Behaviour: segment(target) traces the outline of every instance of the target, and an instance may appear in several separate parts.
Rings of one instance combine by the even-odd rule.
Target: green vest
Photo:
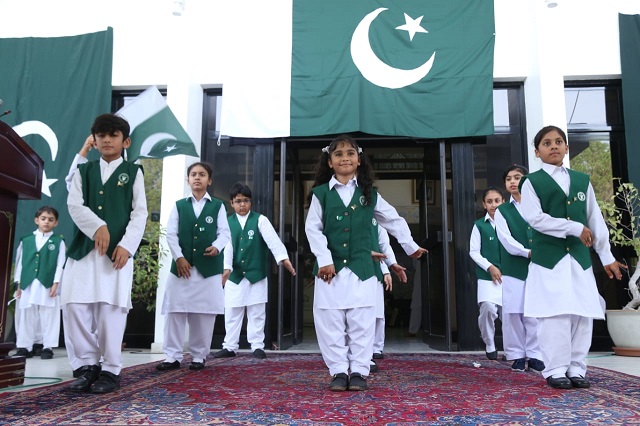
[[[334,266],[337,274],[343,267],[348,267],[362,282],[376,275],[376,263],[371,256],[372,244],[372,228],[377,225],[374,215],[374,207],[377,201],[377,193],[372,188],[372,201],[370,205],[363,205],[364,197],[360,188],[356,187],[353,197],[346,207],[335,189],[330,190],[328,183],[311,189],[313,193],[319,201],[323,210],[323,234],[327,237],[328,247],[331,253]],[[316,259],[312,274],[317,275],[319,267]]]
[[[222,208],[222,201],[214,198],[206,202],[199,217],[196,218],[193,208],[191,197],[179,200],[176,203],[179,219],[178,234],[179,244],[182,250],[183,255],[190,265],[195,266],[200,273],[206,278],[216,275],[221,274],[223,270],[223,257],[221,253],[216,256],[204,256],[205,251],[217,237],[217,220],[220,208]],[[177,268],[175,260],[172,260],[171,269],[171,273],[177,276]]]
[[[88,207],[100,218],[105,221],[110,235],[110,242],[106,254],[110,259],[117,245],[123,237],[130,220],[130,215],[133,209],[133,185],[140,166],[129,162],[123,161],[116,169],[103,186],[102,182],[99,159],[79,166],[78,171],[82,179],[82,186],[84,205]],[[94,249],[94,241],[74,226],[74,235],[66,255],[75,260],[80,260]]]
[[[20,288],[23,290],[30,286],[35,279],[39,280],[46,289],[52,287],[57,267],[57,261],[60,249],[60,245],[63,240],[62,237],[52,234],[39,251],[36,248],[36,240],[35,235],[31,234],[22,238],[22,269],[20,279]]]
[[[236,214],[231,215],[228,219],[233,247],[233,270],[229,277],[230,281],[238,285],[244,277],[252,284],[257,282],[267,277],[268,255],[268,248],[262,237],[258,227],[258,222],[260,214],[250,211],[243,230],[240,224]]]
[[[495,230],[491,223],[483,217],[474,222],[480,233],[481,239],[481,249],[480,251],[483,257],[487,259],[491,264],[501,269],[500,256],[500,244]],[[492,281],[492,278],[489,272],[476,265],[476,275],[477,279],[482,280]]]
[[[586,197],[589,184],[589,178],[586,174],[567,169],[570,177],[569,195],[567,196],[550,175],[543,170],[536,171],[522,178],[529,179],[540,201],[542,211],[556,218],[566,218],[586,226],[587,220]],[[533,230],[531,262],[551,270],[568,252],[585,270],[591,267],[591,259],[589,250],[578,237],[570,236],[566,238],[559,238],[547,235]]]
[[[528,223],[524,220],[513,203],[509,202],[501,205],[497,208],[505,219],[512,237],[526,248],[530,250],[532,237],[532,229]],[[511,255],[500,243],[500,251],[501,271],[503,275],[516,278],[523,281],[526,280],[530,259],[524,257]]]

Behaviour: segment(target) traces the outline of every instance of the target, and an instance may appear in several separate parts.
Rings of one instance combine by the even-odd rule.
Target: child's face
[[[345,142],[341,142],[338,146],[331,154],[327,164],[331,167],[338,176],[354,176],[360,163],[360,159],[357,150],[349,144]]]
[[[505,186],[508,192],[513,196],[519,195],[519,191],[518,186],[520,182],[523,175],[519,170],[511,170],[507,175],[505,179]]]
[[[211,185],[212,181],[206,169],[198,165],[191,168],[189,172],[188,179],[188,183],[193,193],[194,192],[206,192],[207,186]]]
[[[556,130],[553,130],[543,136],[537,149],[535,150],[536,156],[540,158],[545,163],[560,166],[563,164],[563,160],[568,151],[568,144]]]
[[[129,147],[131,142],[130,138],[124,139],[121,131],[116,130],[108,133],[97,133],[94,135],[96,143],[95,144],[103,159],[108,162],[121,158],[123,150]]]
[[[43,212],[33,220],[38,228],[39,232],[46,233],[51,231],[58,225],[58,221],[53,214],[47,212]]]
[[[504,201],[502,195],[495,191],[489,191],[485,196],[483,202],[483,206],[492,219],[494,217],[495,211],[499,205],[501,205]]]
[[[242,216],[246,215],[250,212],[251,208],[251,199],[241,194],[238,194],[230,201],[235,213]]]

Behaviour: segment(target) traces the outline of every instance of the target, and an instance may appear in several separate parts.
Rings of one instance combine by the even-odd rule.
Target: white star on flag
[[[46,174],[46,170],[43,169],[43,174],[41,190],[42,194],[46,195],[51,198],[51,191],[50,187],[56,182],[59,180],[57,179],[48,179]]]
[[[174,145],[168,146],[165,148],[165,152],[170,152],[178,148],[177,147],[174,143]]]
[[[415,19],[415,20],[405,13],[404,14],[406,24],[396,27],[397,30],[404,30],[409,33],[410,41],[412,41],[413,37],[418,32],[423,33],[427,33],[429,32],[420,25],[423,15]]]

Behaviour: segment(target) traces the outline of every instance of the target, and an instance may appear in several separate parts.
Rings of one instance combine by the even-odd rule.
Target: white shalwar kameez
[[[94,249],[80,260],[68,258],[61,280],[61,303],[66,311],[65,331],[73,343],[76,358],[83,365],[95,365],[103,357],[102,370],[119,375],[122,366],[121,355],[121,348],[128,312],[131,307],[131,292],[133,276],[133,257],[121,269],[116,270],[107,255],[100,256],[98,250]],[[145,229],[147,214],[147,208],[142,170],[138,170],[133,186],[133,199],[132,210],[125,234],[117,244],[125,249],[133,256],[139,245]],[[81,175],[75,172],[70,185],[68,199],[69,214],[80,231],[92,239],[98,229],[106,223],[84,205]],[[120,158],[109,163],[100,158],[101,179],[104,184],[124,159]]]
[[[204,362],[210,350],[216,315],[224,313],[224,295],[221,277],[222,273],[206,278],[192,265],[190,278],[180,278],[170,272],[167,278],[162,306],[162,314],[166,315],[165,322],[163,350],[166,356],[165,362],[181,361],[183,357],[183,340],[187,321],[189,324],[189,348],[193,362]],[[166,239],[174,261],[184,256],[179,243],[179,215],[175,203],[168,220]],[[225,208],[223,203],[216,218],[217,228],[217,238],[211,243],[220,254],[230,239],[230,232]],[[210,194],[206,193],[199,202],[190,194],[195,217],[199,217],[207,201],[211,199]]]
[[[373,347],[373,353],[383,354],[382,353],[384,349],[385,335],[385,312],[384,299],[385,285],[383,281],[377,286],[376,295],[376,316],[375,331]],[[380,252],[387,256],[381,263],[381,267],[383,276],[389,273],[389,267],[397,262],[390,244],[390,240],[387,231],[379,225],[378,227]]]
[[[591,344],[593,319],[604,319],[604,301],[598,291],[592,267],[584,270],[572,256],[567,254],[551,270],[531,262],[525,290],[524,316],[538,318],[538,338],[543,362],[546,367],[542,373],[543,377],[585,376],[587,367],[586,358]],[[563,218],[555,218],[543,212],[539,199],[530,181],[526,180],[521,187],[522,216],[533,228],[539,232],[559,238],[571,236],[580,237],[585,225]],[[593,247],[599,256],[603,265],[608,265],[616,261],[610,250],[608,230],[598,206],[591,183],[586,194],[587,226],[594,236]],[[566,195],[569,191],[570,177],[565,168],[544,163],[541,168],[551,176]]]
[[[375,327],[376,286],[379,285],[376,275],[362,282],[348,267],[343,267],[329,283],[315,276],[314,301],[314,321],[320,350],[331,375],[350,372],[368,376],[370,364],[372,358]],[[305,225],[305,229],[312,253],[316,256],[319,268],[333,264],[326,237],[323,233],[323,211],[319,200],[313,195]],[[412,240],[410,230],[405,220],[398,215],[397,211],[378,194],[374,215],[377,222],[396,238],[407,254],[414,254],[420,247]],[[357,183],[356,177],[352,179],[345,185],[339,182],[334,175],[329,182],[329,189],[335,188],[346,208],[352,199]],[[372,238],[369,234],[362,238]]]

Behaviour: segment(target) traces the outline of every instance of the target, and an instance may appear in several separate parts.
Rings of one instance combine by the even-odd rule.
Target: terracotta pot
[[[613,349],[616,355],[629,356],[640,356],[640,311],[634,310],[607,310],[606,313],[608,331],[615,345]]]

